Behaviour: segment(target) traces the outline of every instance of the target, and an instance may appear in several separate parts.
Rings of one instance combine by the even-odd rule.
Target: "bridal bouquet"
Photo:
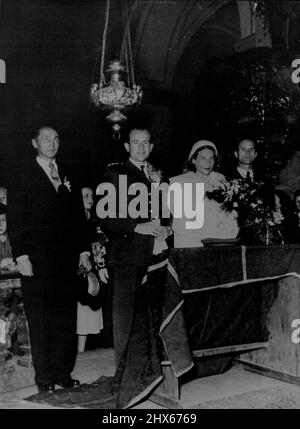
[[[278,226],[282,223],[283,219],[281,212],[276,211],[266,196],[266,190],[264,184],[260,182],[254,182],[250,180],[238,179],[234,179],[226,184],[225,189],[218,189],[207,194],[208,198],[212,198],[220,203],[222,209],[229,212],[236,211],[238,214],[238,220],[241,231],[240,235],[245,237],[245,241],[251,244],[270,244],[273,242],[277,243],[282,241],[280,232]]]

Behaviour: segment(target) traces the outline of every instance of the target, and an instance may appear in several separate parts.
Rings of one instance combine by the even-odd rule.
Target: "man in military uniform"
[[[161,181],[161,172],[153,168],[147,161],[153,147],[150,132],[146,129],[133,128],[129,133],[129,139],[124,146],[129,155],[129,159],[124,162],[109,165],[105,173],[103,182],[113,184],[116,191],[115,200],[112,204],[116,210],[111,211],[117,215],[103,219],[103,225],[109,235],[108,263],[113,286],[113,327],[115,356],[117,368],[126,351],[128,356],[128,340],[140,334],[143,339],[147,333],[136,334],[134,324],[139,317],[139,329],[143,326],[149,331],[154,322],[158,328],[157,310],[159,306],[157,290],[150,292],[151,287],[145,285],[144,281],[148,268],[153,262],[153,258],[165,258],[167,246],[165,240],[171,233],[170,218],[160,219],[154,219],[150,199],[151,183]],[[135,188],[141,188],[142,184],[147,189],[148,193],[141,198],[148,199],[141,201],[140,206],[148,207],[145,213],[135,218],[130,209],[136,195],[132,195]],[[157,307],[155,316],[149,308],[152,304]],[[156,284],[160,295],[164,285]],[[149,320],[152,316],[156,318],[156,322]],[[148,304],[148,309],[141,309]]]

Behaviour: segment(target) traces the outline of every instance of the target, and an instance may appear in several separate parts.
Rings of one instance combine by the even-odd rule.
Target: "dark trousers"
[[[132,326],[136,302],[136,288],[141,287],[142,280],[147,271],[147,266],[114,265],[112,269],[113,285],[113,326],[114,348],[116,365],[117,367],[127,344]]]
[[[35,380],[37,384],[43,384],[54,383],[72,372],[75,363],[77,350],[76,325],[76,296],[72,280],[68,279],[63,276],[47,275],[48,276],[36,275],[32,277],[24,277],[22,280],[22,285],[24,308],[28,322],[32,356],[35,373]]]

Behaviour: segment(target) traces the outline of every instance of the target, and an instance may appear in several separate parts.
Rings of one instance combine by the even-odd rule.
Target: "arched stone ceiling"
[[[248,36],[253,30],[249,2],[243,1],[230,2],[221,0],[197,1],[150,1],[136,0],[132,6],[131,19],[131,27],[133,31],[134,59],[138,76],[141,82],[151,82],[152,86],[167,90],[171,88],[177,65],[191,39],[202,28],[217,30],[231,35],[237,40]],[[233,17],[215,22],[213,18],[222,7],[231,2],[232,11],[234,8],[237,19]]]

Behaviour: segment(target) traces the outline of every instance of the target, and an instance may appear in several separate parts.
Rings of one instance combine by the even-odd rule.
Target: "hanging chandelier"
[[[114,139],[119,139],[120,135],[121,123],[128,118],[122,113],[127,111],[142,101],[142,88],[135,83],[132,51],[128,11],[127,0],[123,0],[123,13],[125,37],[125,65],[124,67],[118,59],[111,61],[105,72],[111,77],[107,83],[105,79],[104,69],[107,32],[109,19],[110,5],[110,0],[107,0],[106,5],[105,22],[102,40],[102,49],[100,67],[100,76],[99,83],[93,83],[90,90],[90,97],[95,106],[110,113],[105,117],[112,125]],[[127,87],[124,81],[127,76]]]

